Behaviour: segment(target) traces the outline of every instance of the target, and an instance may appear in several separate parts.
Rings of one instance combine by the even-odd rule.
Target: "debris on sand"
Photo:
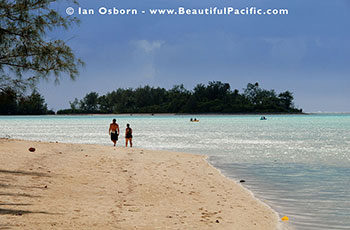
[[[37,150],[33,147],[30,147],[28,150],[31,152],[35,152]]]

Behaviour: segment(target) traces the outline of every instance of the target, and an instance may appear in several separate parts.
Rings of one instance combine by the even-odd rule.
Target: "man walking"
[[[119,126],[116,122],[116,119],[113,119],[112,123],[111,123],[109,128],[109,132],[111,139],[111,140],[114,144],[115,147],[116,145],[116,143],[118,139],[119,131]]]

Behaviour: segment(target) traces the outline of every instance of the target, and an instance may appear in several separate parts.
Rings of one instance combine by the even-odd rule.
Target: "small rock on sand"
[[[30,147],[28,150],[31,152],[35,152],[36,149],[34,147]]]

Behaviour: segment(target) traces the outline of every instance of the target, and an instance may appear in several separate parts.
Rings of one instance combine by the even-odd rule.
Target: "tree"
[[[98,93],[94,92],[89,92],[91,93],[86,94],[84,98],[80,101],[80,107],[83,112],[90,113],[96,112],[98,109],[98,100],[99,96]]]
[[[257,104],[257,97],[261,91],[261,89],[259,87],[259,83],[256,82],[255,84],[249,83],[248,83],[246,88],[244,90],[244,94],[249,101],[253,104]]]
[[[49,39],[46,32],[61,28],[68,29],[71,25],[79,22],[75,17],[64,17],[50,7],[58,0],[0,0],[0,90],[3,91],[9,87],[23,90],[30,85],[34,85],[40,78],[48,78],[52,73],[57,83],[60,73],[67,73],[73,80],[78,74],[78,67],[84,64],[81,60],[75,57],[71,48],[67,45],[65,41],[58,39]],[[73,0],[73,4],[77,4],[77,2]]]
[[[173,88],[168,91],[169,100],[168,107],[168,112],[184,112],[184,108],[186,107],[186,104],[189,100],[191,94],[190,93],[187,89],[185,89],[183,84],[179,85],[174,85]]]
[[[284,92],[279,94],[278,96],[281,102],[282,106],[286,109],[288,109],[293,106],[293,103],[292,102],[294,98],[292,93],[288,91],[286,91]]]
[[[54,114],[54,111],[47,109],[47,105],[43,96],[39,94],[36,90],[33,90],[32,94],[28,96],[22,94],[18,94],[14,89],[8,88],[3,91],[0,91],[0,115],[33,115],[50,114]]]
[[[18,105],[18,111],[21,113],[19,114],[30,115],[37,115],[46,114],[48,110],[47,107],[47,103],[46,105],[45,100],[35,89],[30,96],[25,97],[21,97],[19,100]]]
[[[105,113],[112,113],[113,111],[113,105],[109,99],[111,99],[107,96],[105,95],[98,97],[98,101],[100,112]]]
[[[210,100],[221,99],[225,99],[225,98],[230,92],[230,84],[226,83],[223,83],[219,81],[212,81],[211,83],[210,81],[207,87],[208,97]]]
[[[143,107],[151,105],[152,103],[151,87],[148,85],[147,85],[143,87],[139,87],[134,91],[135,101],[137,102],[136,106],[139,107]]]
[[[1,91],[0,92],[0,114],[3,115],[11,115],[16,114],[17,110],[17,95],[15,91],[10,88],[6,88],[5,90]]]
[[[258,84],[248,84],[245,92],[241,94],[237,89],[231,91],[229,83],[223,83],[219,81],[212,81],[207,85],[201,84],[197,84],[193,90],[188,90],[182,85],[176,85],[172,88],[168,90],[159,87],[155,88],[148,85],[134,89],[130,88],[126,89],[121,88],[101,96],[94,92],[89,93],[78,103],[77,99],[71,105],[71,109],[57,111],[58,114],[81,113],[176,113],[256,113],[260,112],[283,113],[300,113],[302,111],[293,107],[293,94],[287,91],[278,95],[274,90],[267,90],[260,88]]]
[[[71,110],[76,111],[74,110],[79,110],[80,109],[79,102],[79,101],[76,97],[75,99],[72,103],[71,101],[69,102],[71,109]]]

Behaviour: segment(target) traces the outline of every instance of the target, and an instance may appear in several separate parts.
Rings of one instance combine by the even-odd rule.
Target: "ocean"
[[[107,115],[79,116],[0,116],[0,137],[16,138],[17,139],[112,145],[108,133],[109,122],[115,117],[122,130],[118,146],[124,146],[124,137],[125,127],[128,122],[133,129],[133,142],[135,147],[149,149],[155,149],[204,154],[209,156],[209,162],[227,176],[236,181],[245,180],[244,186],[253,192],[255,196],[278,212],[280,216],[289,216],[289,221],[284,226],[290,229],[302,230],[337,229],[350,229],[350,114],[314,114],[310,115],[267,115],[267,120],[260,120],[260,116],[254,115],[234,115],[230,116],[218,115],[199,116],[163,115],[119,115],[115,116]],[[190,122],[190,117],[199,119],[201,122]]]

